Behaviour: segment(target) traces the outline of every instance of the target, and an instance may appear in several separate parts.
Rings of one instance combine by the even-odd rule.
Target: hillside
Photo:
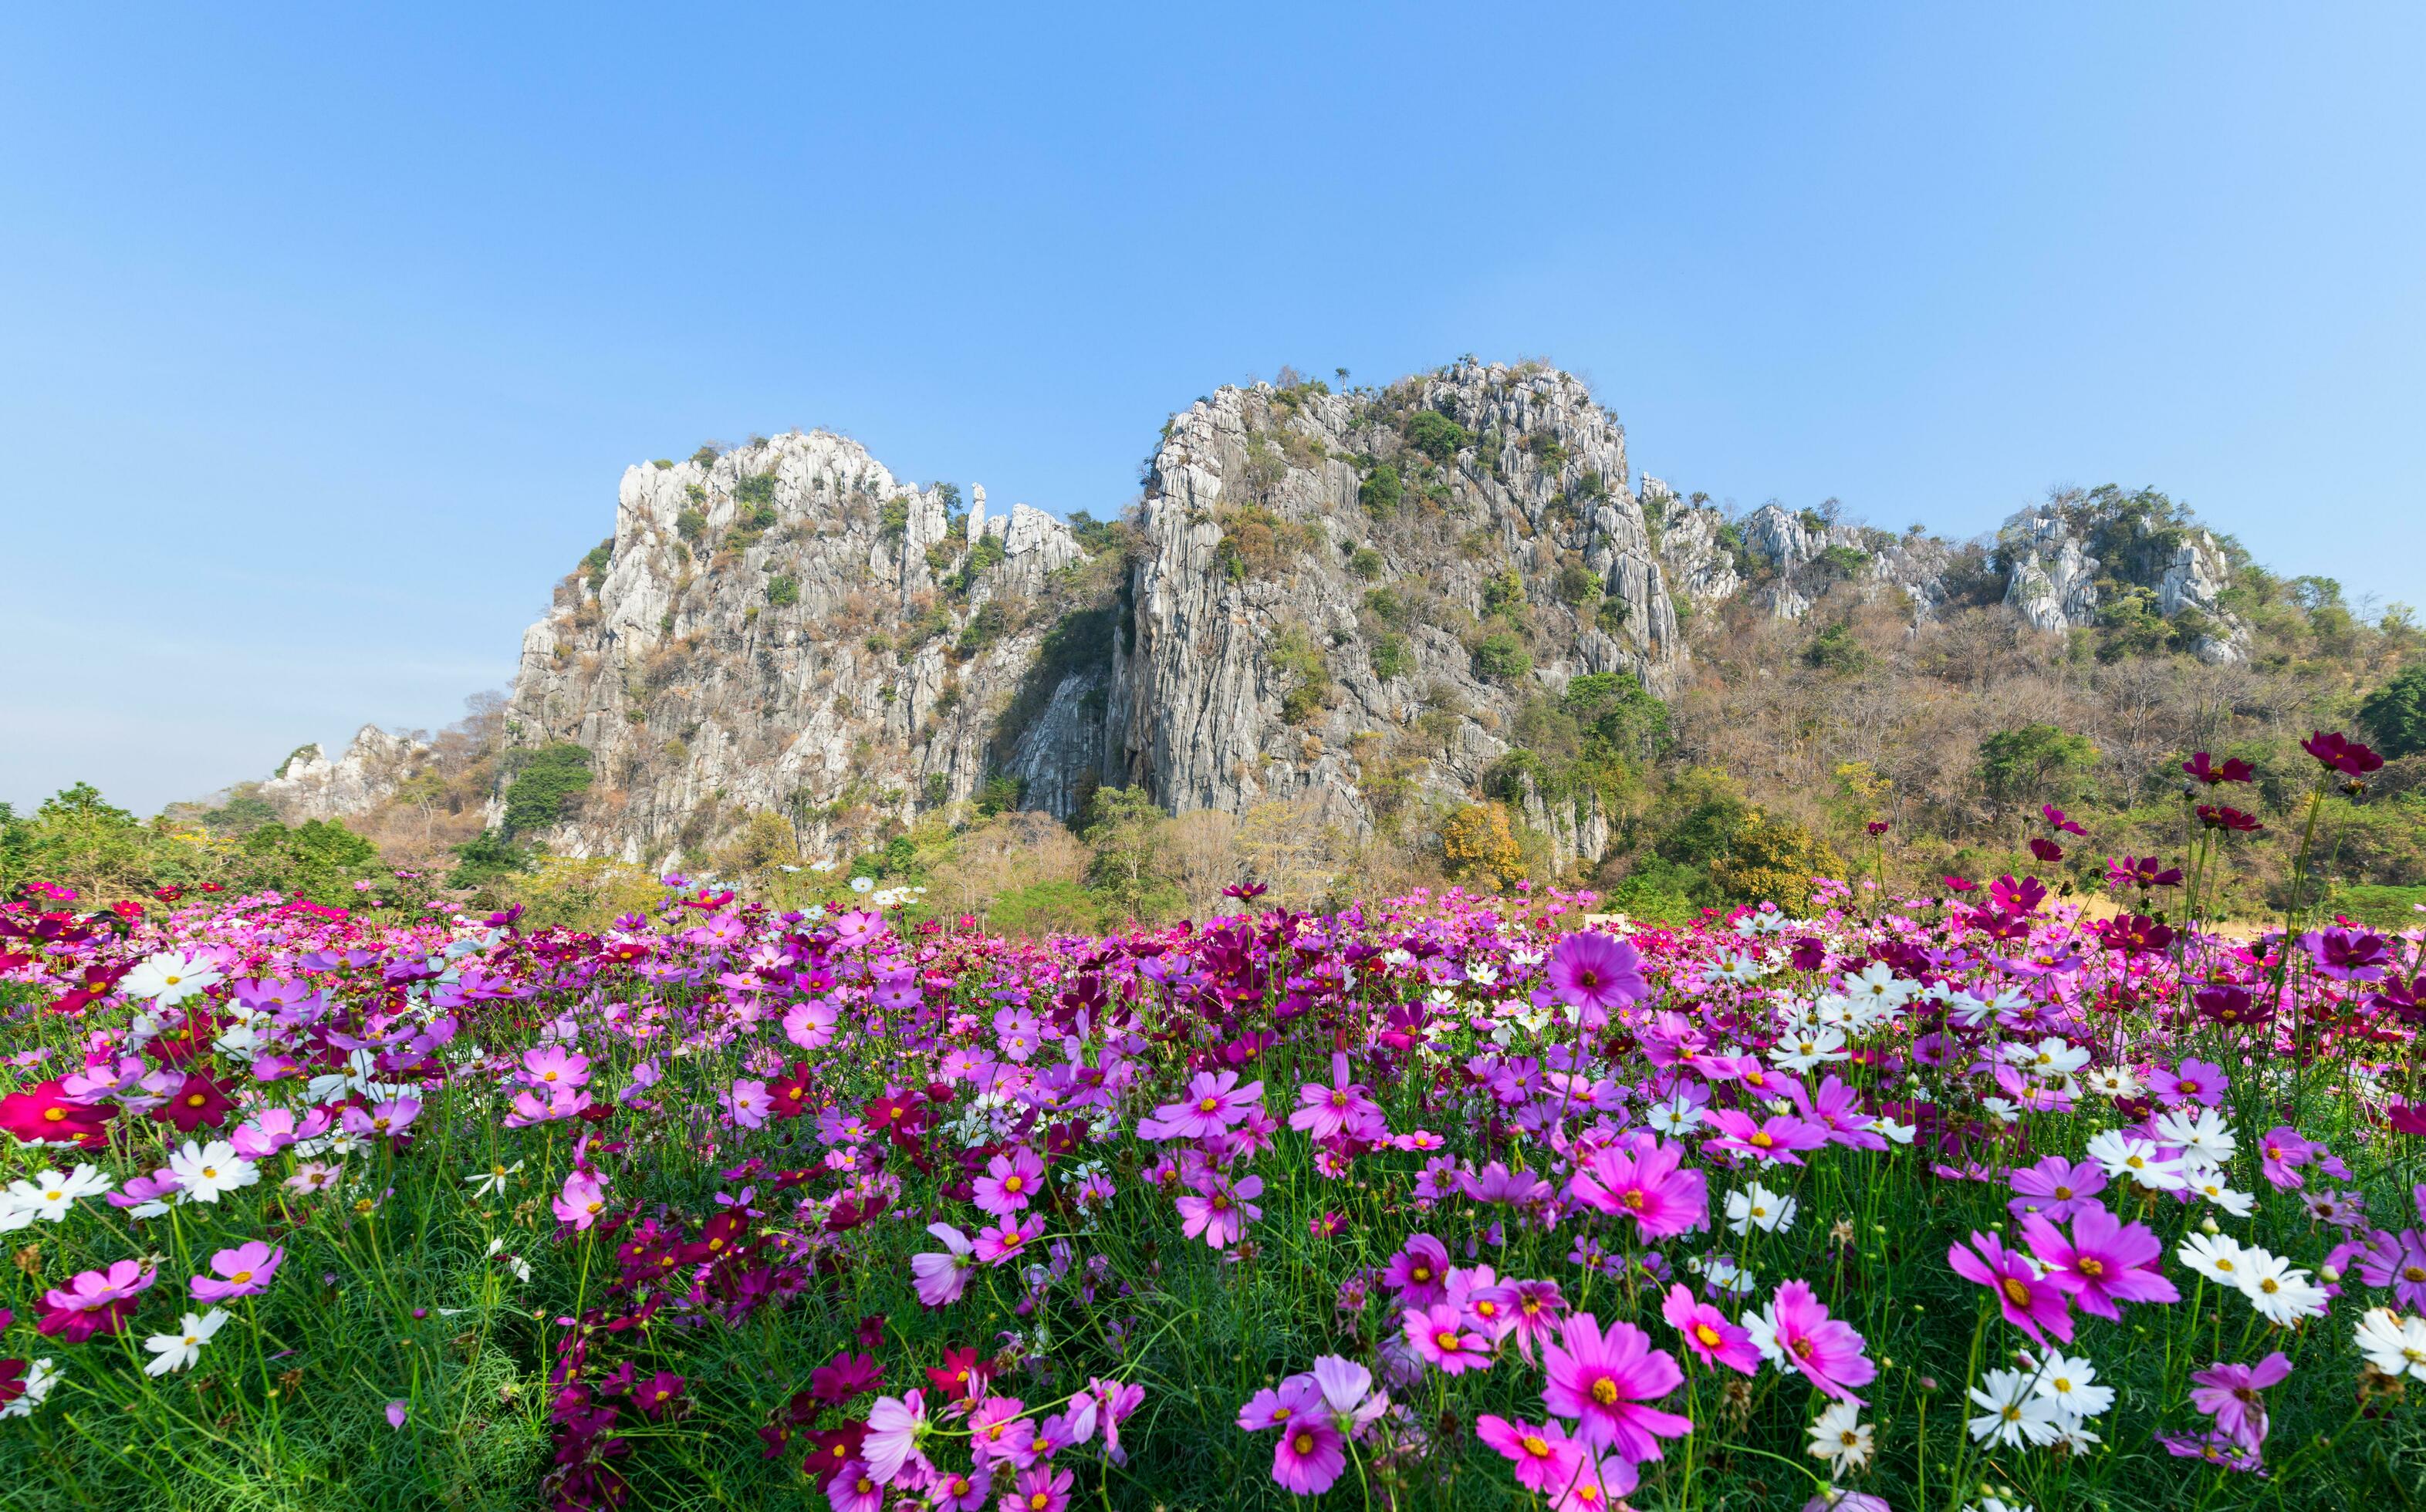
[[[1101,886],[1103,836],[1169,814],[1150,865],[1127,856],[1125,907],[1195,905],[1247,872],[1315,892],[1347,875],[1504,883],[1525,875],[1589,877],[1654,911],[1727,897],[1868,848],[1870,822],[1890,821],[1902,873],[2013,865],[2033,804],[2059,800],[2111,812],[2108,847],[2181,845],[2170,767],[2194,748],[2246,754],[2292,802],[2299,734],[2357,719],[2361,699],[2416,663],[2418,634],[2398,606],[2365,623],[2323,579],[2276,577],[2153,490],[2059,492],[1973,542],[1860,523],[1835,505],[1729,511],[1631,468],[1625,429],[1571,374],[1465,361],[1381,388],[1339,393],[1302,378],[1217,390],[1170,417],[1141,470],[1140,496],[1110,521],[988,506],[982,487],[904,481],[853,440],[812,430],[631,467],[620,483],[614,528],[558,586],[503,705],[437,741],[366,728],[339,758],[309,746],[242,800],[291,821],[343,818],[396,855],[471,844],[469,878],[555,857],[745,870],[878,853],[886,875],[948,875],[974,907],[1006,885]],[[2365,827],[2334,861],[2359,886],[2426,884],[2410,763],[2394,762]],[[2284,868],[2267,841],[2239,862],[2252,907]],[[1066,822],[1090,844],[1053,841],[1020,811]]]

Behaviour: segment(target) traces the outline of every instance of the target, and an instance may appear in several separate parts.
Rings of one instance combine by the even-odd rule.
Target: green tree
[[[1446,463],[1460,450],[1472,443],[1472,434],[1447,416],[1431,410],[1423,410],[1411,416],[1405,426],[1406,440],[1411,446],[1439,462]]]
[[[506,790],[506,812],[502,828],[508,840],[569,817],[591,783],[591,752],[575,743],[558,743],[540,748],[521,759]]]
[[[2413,664],[2368,696],[2359,705],[2359,716],[2386,757],[2398,758],[2426,751],[2426,662]]]
[[[1379,521],[1397,509],[1404,496],[1399,474],[1394,464],[1383,463],[1376,466],[1359,486],[1359,503]]]
[[[1141,787],[1106,787],[1097,789],[1090,801],[1081,837],[1092,852],[1087,873],[1087,887],[1105,903],[1108,918],[1150,920],[1177,906],[1181,894],[1166,875],[1165,814]]]
[[[2100,753],[2088,738],[2046,723],[2034,723],[2014,730],[1996,732],[1981,741],[1978,769],[1990,799],[1999,804],[2026,806],[2045,802],[2064,802],[2084,793]]]
[[[1520,638],[1512,632],[1500,631],[1483,637],[1473,649],[1473,664],[1479,675],[1503,683],[1514,683],[1528,675],[1532,668],[1532,658]]]

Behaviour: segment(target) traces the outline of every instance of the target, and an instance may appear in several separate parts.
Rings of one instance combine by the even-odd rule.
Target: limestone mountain
[[[820,430],[627,469],[612,534],[558,586],[553,609],[527,631],[504,724],[506,774],[541,758],[578,776],[553,817],[491,810],[563,852],[656,862],[703,854],[763,814],[778,814],[811,851],[976,800],[1075,816],[1100,785],[1136,787],[1173,812],[1292,800],[1352,833],[1485,792],[1515,803],[1562,859],[1598,859],[1609,830],[1592,796],[1545,803],[1524,768],[1525,724],[1567,689],[1641,700],[1679,686],[1693,622],[1738,612],[1797,619],[1845,587],[1913,622],[1998,602],[2040,629],[2062,630],[2138,613],[2209,660],[2231,660],[2241,639],[2223,599],[2235,564],[2226,545],[2148,495],[2069,495],[2014,517],[1993,544],[1893,533],[1771,504],[1737,517],[1630,471],[1624,428],[1571,374],[1468,360],[1382,388],[1341,393],[1302,378],[1220,389],[1170,417],[1144,470],[1141,495],[1113,522],[987,507],[983,490],[901,480],[855,442]],[[345,812],[412,759],[358,740],[345,762],[306,761],[278,791],[295,808]]]

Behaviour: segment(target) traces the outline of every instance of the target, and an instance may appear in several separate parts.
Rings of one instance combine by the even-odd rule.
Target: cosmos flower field
[[[2426,1108],[2416,1039],[2426,1015],[2421,941],[2305,915],[2250,939],[2198,925],[2199,870],[2252,825],[2203,753],[2187,764],[2183,854],[2112,861],[2113,916],[2094,920],[2030,877],[1954,878],[1908,896],[1845,880],[1675,931],[1593,917],[1590,893],[1427,894],[1308,916],[1237,887],[1227,917],[1108,937],[1011,940],[853,898],[782,912],[677,875],[655,909],[594,935],[439,911],[409,924],[268,896],[158,899],[111,909],[42,887],[0,908],[0,1488],[24,1507],[920,1507],[1011,1512],[1243,1506],[1957,1509],[2408,1505],[2426,1475]],[[2312,832],[2365,763],[2320,735]],[[2095,844],[2052,809],[2037,824],[2048,849]]]

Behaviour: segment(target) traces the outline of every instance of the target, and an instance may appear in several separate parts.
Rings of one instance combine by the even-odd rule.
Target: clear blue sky
[[[299,741],[452,718],[464,693],[502,685],[552,583],[611,527],[615,482],[626,463],[795,425],[847,430],[905,476],[983,482],[995,502],[1116,511],[1165,414],[1216,385],[1294,365],[1376,381],[1460,355],[1545,355],[1586,375],[1628,426],[1636,467],[1745,505],[1839,496],[1858,518],[1971,535],[2060,483],[2151,483],[2189,501],[2281,571],[2334,574],[2354,594],[2425,600],[2426,197],[2426,12],[2413,6],[1727,6],[983,8],[915,17],[911,8],[330,7],[10,7],[0,18],[0,591],[13,644],[0,689],[0,796],[24,805],[80,777],[141,811],[267,770]]]

